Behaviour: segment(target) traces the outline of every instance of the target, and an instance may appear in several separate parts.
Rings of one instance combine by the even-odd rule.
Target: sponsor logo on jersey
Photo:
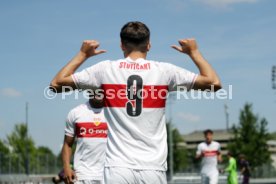
[[[206,157],[210,157],[218,155],[218,151],[216,150],[208,150],[210,151],[204,151],[203,153],[205,158]]]
[[[103,122],[77,122],[79,123],[75,123],[75,128],[76,134],[78,138],[106,138],[107,136],[107,131],[108,133],[107,127],[107,123]]]

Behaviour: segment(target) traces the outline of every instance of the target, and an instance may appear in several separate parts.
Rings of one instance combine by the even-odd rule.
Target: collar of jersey
[[[213,140],[208,144],[207,141],[205,141],[206,145],[209,145],[207,146],[211,145],[214,141]]]
[[[128,62],[140,62],[146,60],[143,58],[139,58],[135,60],[133,60],[129,57],[127,57],[126,60]]]

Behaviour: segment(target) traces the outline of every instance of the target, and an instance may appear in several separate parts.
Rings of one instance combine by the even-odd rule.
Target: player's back
[[[104,62],[105,69],[101,77],[101,84],[105,92],[106,102],[106,109],[105,114],[108,122],[110,123],[109,128],[109,140],[107,146],[107,155],[106,166],[116,166],[140,169],[167,170],[167,165],[166,161],[167,153],[167,139],[165,119],[165,108],[167,92],[175,89],[175,73],[179,71],[181,76],[185,78],[183,84],[189,88],[196,75],[183,69],[181,69],[171,64],[145,60],[140,58],[135,61],[128,58],[115,61],[108,61]],[[184,84],[186,79],[187,84]],[[182,79],[177,78],[178,81]],[[184,71],[185,75],[182,75]]]
[[[109,132],[106,155],[106,166],[115,166],[139,169],[148,169],[165,171],[167,168],[166,160],[167,154],[167,139],[165,119],[165,106],[167,92],[175,90],[177,86],[181,86],[190,89],[193,85],[197,75],[184,69],[168,63],[150,61],[140,58],[134,61],[129,58],[125,58],[117,61],[104,61],[92,66],[72,75],[75,85],[80,89],[88,89],[101,87],[104,91],[105,95],[105,116],[109,125]]]
[[[114,166],[132,167],[139,170],[138,166],[142,169],[166,169],[166,158],[162,155],[166,155],[167,149],[165,140],[166,140],[165,118],[164,116],[166,93],[168,88],[164,73],[157,63],[141,59],[136,60],[135,62],[128,58],[127,59],[119,60],[114,62],[110,62],[110,67],[106,68],[105,75],[102,82],[102,86],[105,91],[106,97],[106,103],[107,109],[106,113],[107,121],[112,122],[110,126],[110,134],[112,135],[108,143],[107,165]],[[163,89],[163,99],[159,98],[157,93],[159,89]],[[112,93],[116,96],[114,98],[108,93]],[[152,94],[145,94],[150,92],[152,88]],[[140,91],[143,90],[143,98]]]

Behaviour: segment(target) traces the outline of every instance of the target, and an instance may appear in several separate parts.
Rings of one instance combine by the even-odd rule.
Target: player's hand
[[[191,38],[192,39],[183,39],[179,40],[179,46],[177,45],[172,45],[171,47],[175,49],[180,52],[190,55],[195,51],[199,51],[198,50],[197,44],[195,39]]]
[[[219,157],[217,159],[220,164],[223,160],[221,156],[217,156]]]
[[[83,41],[80,51],[85,57],[89,58],[89,57],[104,53],[107,51],[105,50],[97,50],[99,46],[100,45],[98,41],[92,40],[87,40]]]
[[[64,168],[64,182],[67,184],[73,184],[75,179],[76,179],[76,176],[74,171],[70,168]]]

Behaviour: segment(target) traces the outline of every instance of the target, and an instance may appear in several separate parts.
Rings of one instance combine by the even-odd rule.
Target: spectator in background
[[[243,177],[242,182],[242,184],[249,184],[250,178],[250,173],[249,162],[246,160],[245,155],[241,154],[240,156],[239,154],[239,160],[240,172]]]

